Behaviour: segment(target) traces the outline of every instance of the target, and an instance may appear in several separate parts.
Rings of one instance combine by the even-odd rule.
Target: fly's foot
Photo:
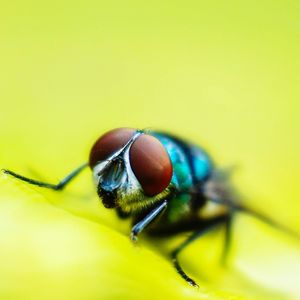
[[[195,280],[194,280],[187,275],[183,270],[178,261],[176,257],[173,257],[173,264],[177,271],[180,276],[190,285],[196,288],[200,288],[199,287]]]
[[[130,240],[134,243],[132,244],[137,244],[138,240],[137,234],[133,231],[132,231],[130,235]]]

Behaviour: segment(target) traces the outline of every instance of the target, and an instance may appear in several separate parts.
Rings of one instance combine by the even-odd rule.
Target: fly
[[[234,201],[231,192],[207,153],[201,148],[169,134],[153,131],[146,131],[129,128],[117,128],[106,133],[97,140],[91,149],[88,163],[83,164],[68,175],[57,184],[46,183],[28,178],[8,170],[3,171],[21,180],[34,185],[55,190],[61,190],[84,169],[89,166],[92,171],[98,195],[105,207],[115,209],[120,218],[132,218],[132,225],[130,239],[136,242],[140,233],[144,231],[151,236],[170,236],[185,232],[191,232],[191,236],[169,254],[174,266],[181,277],[192,286],[197,286],[196,282],[186,274],[178,260],[179,253],[197,238],[204,234],[208,230],[220,225],[225,226],[225,235],[224,258],[230,245],[232,221],[236,212],[244,212],[250,214],[271,225],[299,238],[298,234],[261,214],[249,209]],[[212,214],[205,216],[207,206],[213,203],[218,209]]]

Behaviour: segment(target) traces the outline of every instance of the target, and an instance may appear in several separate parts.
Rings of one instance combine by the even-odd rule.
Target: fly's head
[[[119,207],[123,212],[133,213],[142,209],[168,196],[171,191],[171,180],[173,171],[171,161],[167,152],[158,139],[142,131],[130,128],[119,128],[108,132],[99,138],[91,149],[89,164],[93,172],[94,180],[96,184],[98,194],[106,208],[114,208]]]

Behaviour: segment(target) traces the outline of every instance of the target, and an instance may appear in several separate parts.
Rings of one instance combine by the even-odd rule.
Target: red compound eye
[[[97,140],[93,146],[90,153],[89,164],[92,169],[98,162],[106,159],[110,156],[115,152],[121,149],[133,136],[137,129],[127,128],[117,128],[106,133]]]
[[[172,165],[168,153],[158,139],[146,134],[143,134],[136,139],[132,145],[130,151],[130,161],[132,169],[134,173],[142,187],[146,195],[151,196],[158,194],[164,190],[169,184],[171,180],[173,170],[172,169]]]

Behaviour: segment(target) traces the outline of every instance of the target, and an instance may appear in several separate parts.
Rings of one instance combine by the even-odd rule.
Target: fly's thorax
[[[174,223],[190,215],[191,211],[191,195],[187,193],[182,193],[184,194],[179,194],[174,196],[169,202],[168,204],[168,208],[166,212],[167,220],[170,223]]]
[[[159,139],[167,151],[172,161],[173,169],[172,183],[176,190],[174,197],[168,202],[168,207],[166,213],[165,212],[167,222],[173,223],[197,213],[204,206],[207,201],[207,197],[203,193],[203,189],[210,177],[214,168],[212,161],[208,154],[201,148],[169,134],[163,133],[152,132],[153,136]],[[208,215],[210,212],[210,208],[208,208]],[[202,212],[206,214],[206,210]]]
[[[165,133],[151,132],[154,137],[158,138],[165,148],[169,155],[172,162],[173,170],[172,183],[180,194],[184,191],[188,192],[192,191],[197,193],[201,193],[201,188],[211,176],[214,169],[213,162],[205,150],[193,144],[191,144],[182,139],[176,137]],[[179,202],[185,202],[184,200]]]

